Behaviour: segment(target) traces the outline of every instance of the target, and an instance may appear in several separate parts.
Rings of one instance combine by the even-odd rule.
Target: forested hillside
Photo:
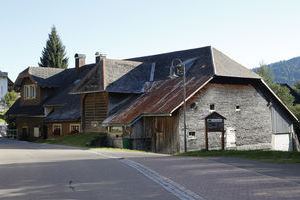
[[[271,71],[274,76],[274,82],[279,83],[286,83],[290,85],[291,86],[295,84],[299,79],[300,81],[300,57],[296,57],[289,60],[281,61],[267,65],[268,70]],[[258,67],[252,70],[256,72],[257,72]]]

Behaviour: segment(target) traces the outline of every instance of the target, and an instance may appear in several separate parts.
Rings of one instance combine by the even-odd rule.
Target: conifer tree
[[[55,26],[53,26],[50,35],[49,33],[49,38],[46,43],[46,48],[45,46],[42,52],[42,57],[41,55],[39,66],[42,67],[64,68],[67,68],[68,64],[68,59],[66,56],[65,47],[62,43],[57,33]]]

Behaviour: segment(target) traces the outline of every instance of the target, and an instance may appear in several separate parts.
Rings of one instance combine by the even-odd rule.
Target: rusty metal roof
[[[183,77],[178,77],[178,78],[155,82],[150,85],[148,90],[143,94],[127,108],[117,113],[113,116],[108,117],[102,124],[120,124],[124,125],[126,124],[130,124],[137,119],[142,116],[170,115],[178,108],[183,104]],[[186,83],[186,101],[191,97],[198,91],[207,83],[213,78],[206,76],[202,76],[200,77],[193,77],[187,78]]]

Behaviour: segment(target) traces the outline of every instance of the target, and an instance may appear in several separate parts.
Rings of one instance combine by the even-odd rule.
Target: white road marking
[[[95,151],[91,150],[88,150],[88,152],[95,153],[104,157],[109,158],[117,159],[121,162],[135,169],[147,177],[151,180],[160,185],[169,192],[174,195],[181,200],[205,200],[204,198],[190,190],[187,189],[183,186],[175,182],[168,178],[161,175],[155,171],[139,163],[126,159],[119,157],[113,156],[108,154]]]

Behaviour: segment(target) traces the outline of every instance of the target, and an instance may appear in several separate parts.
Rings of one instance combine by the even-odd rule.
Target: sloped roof
[[[77,121],[79,122],[81,118],[80,107],[80,95],[66,95],[67,97],[61,107],[57,109],[53,112],[48,115],[44,120],[46,122],[72,122]]]
[[[59,87],[62,81],[61,80],[61,71],[62,73],[65,69],[56,68],[44,67],[29,67],[27,68],[19,74],[15,82],[15,87],[17,88],[21,86],[23,78],[26,77],[30,77],[34,82],[35,80],[36,84],[42,87]]]
[[[95,66],[95,64],[91,64],[80,67],[78,73],[75,68],[65,69],[61,70],[45,68],[39,67],[39,69],[33,68],[28,68],[19,74],[17,81],[25,77],[30,77],[37,81],[37,84],[41,87],[45,86],[49,87],[54,85],[54,82],[56,86],[54,93],[38,105],[20,105],[20,100],[16,101],[14,105],[5,113],[8,115],[27,115],[31,116],[40,115],[44,115],[44,106],[60,106],[60,110],[59,108],[46,117],[47,121],[50,122],[51,120],[76,121],[80,118],[80,99],[79,95],[70,95],[69,92],[75,85],[79,83],[82,78]],[[38,76],[35,76],[39,74],[39,78],[35,78]],[[20,76],[22,74],[25,76]],[[21,80],[20,84],[23,82]]]
[[[139,65],[118,79],[110,84],[106,87],[106,91],[110,92],[119,93],[143,93],[145,83],[150,80],[150,75],[152,67],[152,64],[144,63]]]
[[[260,79],[261,77],[254,72],[248,69],[230,58],[221,52],[214,48],[212,48],[211,52],[212,52],[214,68],[215,72],[213,73],[218,76],[234,77],[243,78],[249,78]]]
[[[195,58],[197,58],[197,60],[195,64],[196,65],[195,69],[202,69],[200,70],[195,70],[193,71],[193,75],[213,75],[214,72],[212,59],[211,48],[210,46],[206,47],[205,47],[193,49],[178,51],[166,53],[141,57],[127,59],[127,60],[143,62],[148,63],[155,63],[155,66],[154,81],[168,79],[169,74],[170,70],[170,66],[173,59],[178,58],[184,61]],[[204,71],[202,68],[205,67]]]
[[[10,115],[27,116],[43,116],[44,114],[44,110],[42,106],[38,105],[20,105],[20,97],[9,109],[5,114],[6,115]]]
[[[4,72],[0,71],[0,77],[8,77],[8,73],[6,72]]]
[[[96,65],[84,78],[70,93],[73,94],[88,93],[93,92],[108,91],[112,92],[115,91],[128,93],[134,93],[139,88],[137,85],[141,80],[144,75],[145,70],[142,66],[147,67],[149,66],[139,62],[112,59],[104,58],[101,62]],[[139,69],[142,69],[142,72],[138,71],[130,72],[134,69],[139,66],[141,66]],[[133,80],[126,78],[121,79],[124,75],[131,78],[135,77]],[[125,88],[124,81],[127,83]],[[139,79],[138,76],[142,76]],[[136,80],[137,82],[133,81]]]
[[[104,59],[103,64],[99,64],[94,70],[95,71],[89,73],[85,78],[71,93],[74,94],[104,91],[113,92],[136,93],[141,93],[144,85],[150,78],[152,75],[152,81],[156,81],[168,79],[171,63],[175,58],[179,58],[184,62],[189,62],[190,65],[186,64],[186,69],[187,73],[196,76],[200,75],[203,76],[218,76],[231,77],[248,78],[261,79],[258,75],[230,58],[214,48],[208,46],[206,47],[198,48],[153,55],[122,60]]]
[[[103,121],[103,124],[130,124],[135,120],[142,116],[169,115],[173,112],[179,107],[183,104],[183,79],[179,77],[178,78],[159,81],[150,84],[148,90],[138,98],[129,106],[125,109],[121,110],[117,113],[109,117]],[[203,87],[207,83],[212,79],[212,77],[204,76],[200,76],[196,77],[194,76],[187,79],[186,84],[186,100],[187,100]]]

